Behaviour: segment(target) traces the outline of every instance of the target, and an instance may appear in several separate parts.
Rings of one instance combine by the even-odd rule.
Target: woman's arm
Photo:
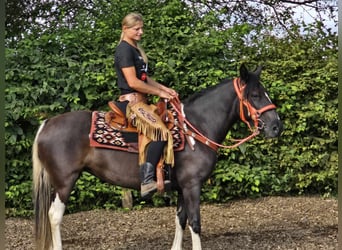
[[[172,97],[171,99],[179,95],[178,94],[175,90],[174,90],[163,85],[157,82],[151,78],[147,76],[147,80],[148,84],[152,85],[162,90],[163,91],[167,92]]]
[[[141,80],[136,77],[136,72],[134,67],[125,67],[127,68],[122,68],[122,71],[127,82],[130,87],[138,92],[148,94],[156,95],[162,98],[168,99],[169,100],[177,96],[178,96],[177,92],[157,82],[151,78],[147,76],[147,84]]]

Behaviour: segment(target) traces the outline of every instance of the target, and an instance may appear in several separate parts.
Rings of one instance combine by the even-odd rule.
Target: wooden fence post
[[[130,189],[124,188],[122,190],[122,207],[125,208],[132,209],[133,207],[133,202],[132,191]]]

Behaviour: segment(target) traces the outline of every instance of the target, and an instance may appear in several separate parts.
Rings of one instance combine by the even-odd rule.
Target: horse
[[[276,111],[276,107],[271,101],[260,81],[262,67],[257,67],[256,71],[250,71],[242,64],[239,70],[240,76],[233,79],[224,79],[218,84],[195,93],[182,101],[182,112],[187,125],[187,131],[193,131],[187,136],[191,139],[186,143],[182,151],[175,152],[171,178],[172,189],[177,193],[176,227],[172,246],[172,250],[178,250],[182,249],[183,234],[187,224],[191,232],[192,249],[201,250],[201,238],[200,197],[202,184],[207,180],[213,171],[217,161],[217,149],[225,139],[232,125],[241,120],[258,133],[263,133],[266,138],[274,138],[280,136],[282,129],[282,123]],[[60,228],[68,199],[73,188],[82,171],[86,171],[94,175],[103,181],[126,188],[140,190],[140,183],[138,161],[138,154],[122,151],[91,147],[89,141],[89,134],[91,123],[92,111],[80,110],[60,114],[42,122],[36,134],[32,148],[33,174],[33,192],[35,217],[34,222],[35,242],[37,249],[49,249],[58,250],[62,249],[62,242]]]

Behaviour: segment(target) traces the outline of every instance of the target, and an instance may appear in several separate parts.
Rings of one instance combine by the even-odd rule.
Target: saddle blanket
[[[92,114],[91,129],[89,135],[90,142],[90,146],[95,147],[106,148],[110,149],[126,151],[138,153],[138,150],[135,145],[138,143],[138,137],[137,133],[131,132],[127,132],[115,129],[108,124],[105,120],[105,116],[106,112],[102,111],[93,111]],[[184,149],[184,135],[177,126],[173,126],[170,130],[172,134],[173,138],[173,145],[174,151],[180,151]],[[172,112],[176,122],[178,120],[176,112]]]

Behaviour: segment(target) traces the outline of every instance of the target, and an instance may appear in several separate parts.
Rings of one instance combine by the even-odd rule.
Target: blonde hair
[[[143,18],[141,14],[132,12],[126,15],[123,19],[121,25],[122,23],[122,29],[123,30],[124,25],[125,26],[129,28],[130,28],[138,24],[139,23],[143,23]],[[145,52],[138,42],[137,44],[137,48],[139,51],[145,63],[149,62],[148,61],[147,56]],[[120,41],[119,43],[123,40],[124,34],[122,30]]]

